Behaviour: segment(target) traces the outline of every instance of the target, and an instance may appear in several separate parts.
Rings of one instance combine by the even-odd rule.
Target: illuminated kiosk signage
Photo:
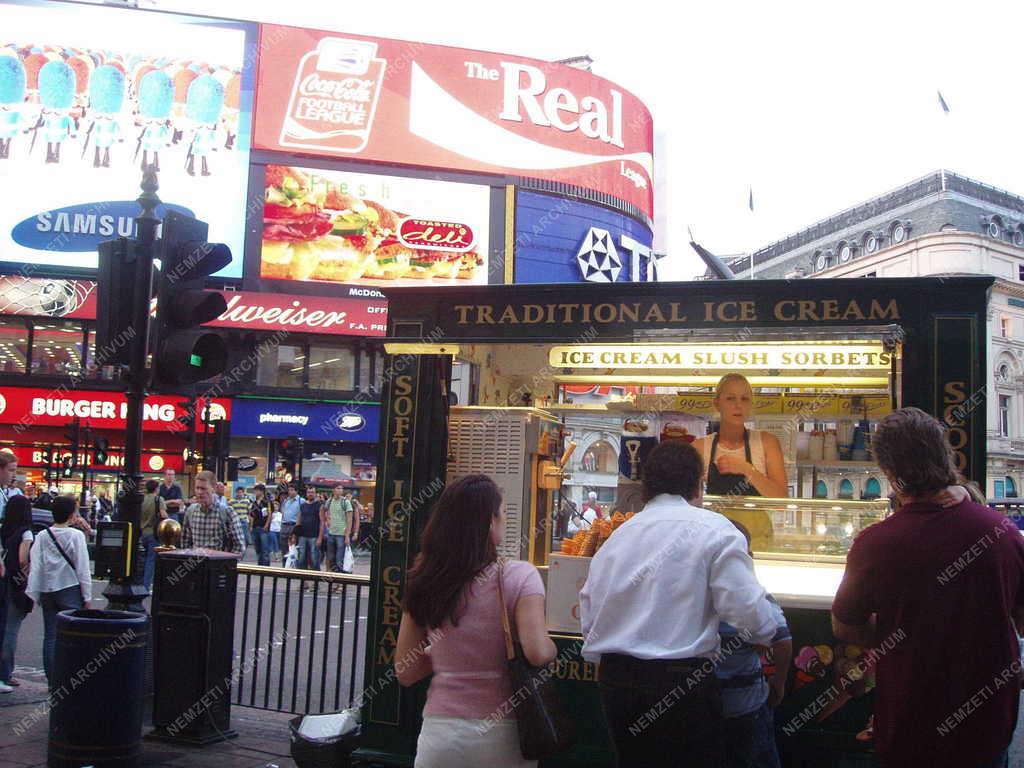
[[[801,370],[809,368],[822,368],[846,370],[861,370],[865,369],[888,370],[894,356],[879,344],[738,344],[722,343],[714,345],[622,345],[556,346],[549,351],[549,363],[555,368],[595,368],[606,369],[610,367],[653,369],[756,369]]]

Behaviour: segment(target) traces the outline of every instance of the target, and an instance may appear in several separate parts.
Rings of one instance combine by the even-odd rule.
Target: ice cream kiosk
[[[984,487],[985,453],[986,312],[991,278],[958,276],[955,280],[929,278],[504,286],[396,290],[389,317],[375,528],[381,532],[373,552],[370,630],[367,638],[361,757],[370,764],[412,766],[426,684],[402,690],[393,671],[406,571],[417,551],[418,537],[445,480],[473,471],[492,475],[505,492],[508,523],[501,554],[535,563],[546,579],[548,627],[559,649],[555,676],[581,734],[575,746],[543,766],[611,766],[615,763],[598,701],[595,665],[582,660],[577,596],[594,553],[624,517],[641,509],[640,482],[645,454],[661,439],[704,437],[714,427],[713,388],[725,372],[741,372],[753,387],[752,427],[777,436],[784,465],[786,495],[705,495],[704,506],[745,524],[751,532],[756,573],[785,610],[794,644],[785,700],[776,712],[778,743],[784,766],[874,766],[869,743],[858,739],[872,712],[873,669],[860,663],[866,649],[836,641],[830,630],[830,606],[844,569],[845,555],[858,532],[889,515],[888,486],[871,453],[871,434],[878,420],[894,408],[915,405],[945,421],[960,471]],[[605,420],[620,436],[617,482],[607,521],[570,541],[557,540],[555,518],[574,445],[567,421],[581,413]],[[472,365],[476,386],[468,404],[448,407],[452,364]],[[629,387],[620,398],[594,405],[568,394],[589,384]]]

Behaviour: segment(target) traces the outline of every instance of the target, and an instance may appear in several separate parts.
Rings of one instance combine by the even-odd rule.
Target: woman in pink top
[[[524,760],[520,754],[510,682],[507,677],[501,616],[499,612],[497,546],[503,537],[506,518],[499,488],[484,474],[471,474],[446,487],[424,530],[420,553],[408,576],[395,668],[399,682],[407,687],[432,674],[417,751],[415,768],[494,768],[535,766],[537,762]],[[554,660],[557,651],[545,628],[544,588],[536,567],[523,561],[507,561],[502,570],[507,613],[529,662],[540,667]]]

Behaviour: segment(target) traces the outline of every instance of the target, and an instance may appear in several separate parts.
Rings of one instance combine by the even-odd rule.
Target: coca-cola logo
[[[398,234],[399,240],[409,248],[461,252],[470,250],[475,242],[472,230],[468,225],[460,223],[408,218],[401,222]]]
[[[339,80],[321,77],[314,71],[301,80],[299,89],[302,96],[314,96],[325,97],[341,101],[370,102],[373,96],[374,80],[354,77],[349,77]]]

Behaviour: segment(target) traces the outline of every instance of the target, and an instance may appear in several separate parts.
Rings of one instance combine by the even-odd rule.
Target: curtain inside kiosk
[[[775,436],[782,451],[787,498],[739,493],[704,496],[702,504],[742,524],[751,535],[756,570],[770,592],[806,607],[829,605],[842,574],[845,556],[857,532],[888,515],[889,484],[871,454],[871,437],[879,419],[899,406],[902,334],[898,328],[814,332],[766,329],[744,335],[701,332],[699,341],[651,335],[633,343],[463,344],[450,351],[460,378],[473,384],[458,400],[474,404],[450,409],[448,479],[479,470],[495,477],[504,492],[508,522],[502,553],[549,568],[549,622],[553,631],[579,631],[577,597],[590,557],[626,518],[642,508],[641,481],[644,457],[663,439],[694,441],[716,432],[720,418],[715,406],[715,387],[724,374],[740,373],[749,381],[753,394],[748,421],[755,466],[767,432]],[[569,518],[596,504],[600,522],[588,527]]]

